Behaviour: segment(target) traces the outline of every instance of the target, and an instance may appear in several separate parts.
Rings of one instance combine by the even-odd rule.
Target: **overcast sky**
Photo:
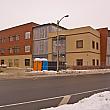
[[[24,24],[30,22],[35,22],[39,24],[52,23],[52,22],[56,23],[57,21],[58,20],[67,14],[69,15],[69,17],[64,19],[60,22],[60,26],[61,25],[68,28],[73,28],[85,26],[92,26],[93,28],[108,27],[109,27],[110,30],[110,0],[0,0],[0,30],[12,27],[18,25]]]

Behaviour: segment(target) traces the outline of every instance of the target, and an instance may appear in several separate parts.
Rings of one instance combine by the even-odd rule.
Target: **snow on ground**
[[[53,108],[43,109],[41,110],[110,110],[110,91],[106,91],[104,92],[98,93],[91,96],[87,98],[85,98],[79,101],[78,103],[72,104],[63,105],[55,108],[51,107]]]

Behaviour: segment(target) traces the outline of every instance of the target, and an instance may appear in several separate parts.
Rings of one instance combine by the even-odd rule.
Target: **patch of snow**
[[[77,103],[73,104],[62,105],[62,106],[57,107],[53,108],[55,107],[44,109],[40,109],[43,110],[110,110],[110,91],[106,91],[104,92],[98,93],[91,96],[87,98],[85,98],[81,100]]]
[[[56,71],[52,71],[44,70],[42,71],[32,71],[29,73],[35,73],[38,74],[36,73],[47,74],[56,74],[58,72]]]

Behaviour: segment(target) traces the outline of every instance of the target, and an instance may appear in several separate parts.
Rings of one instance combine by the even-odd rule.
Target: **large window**
[[[76,48],[83,48],[83,40],[77,40],[76,43]]]
[[[76,65],[79,66],[83,66],[83,59],[77,59],[76,61]]]
[[[30,66],[30,59],[25,59],[25,66]]]

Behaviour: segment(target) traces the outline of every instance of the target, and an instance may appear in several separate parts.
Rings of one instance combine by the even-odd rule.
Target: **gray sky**
[[[35,22],[39,24],[50,23],[54,22],[54,23],[62,17],[67,14],[69,14],[69,18],[65,18],[60,22],[60,26],[61,25],[68,28],[73,28],[85,26],[92,26],[93,28],[108,27],[109,27],[110,30],[110,12],[109,14],[110,8],[110,0],[0,0],[0,30],[8,28],[30,22]]]

